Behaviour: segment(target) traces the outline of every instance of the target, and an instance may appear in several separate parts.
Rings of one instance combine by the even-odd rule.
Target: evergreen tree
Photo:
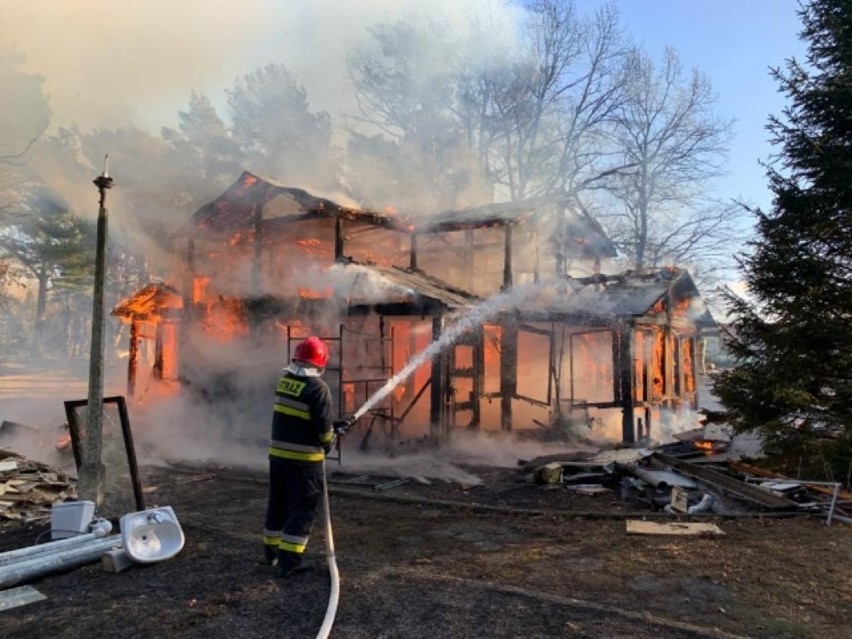
[[[324,111],[312,112],[306,91],[284,64],[270,64],[238,79],[234,87],[227,90],[229,115],[232,123],[231,140],[237,144],[245,162],[244,168],[278,180],[289,185],[298,185],[313,191],[336,187],[337,166],[332,149],[332,128],[329,114]]]
[[[49,189],[35,186],[25,199],[25,207],[10,218],[14,220],[0,228],[0,259],[8,260],[16,277],[28,277],[34,279],[36,286],[36,298],[32,350],[33,355],[47,354],[45,332],[48,319],[48,306],[50,294],[61,290],[66,297],[71,289],[78,290],[90,283],[92,264],[92,248],[94,244],[94,227],[77,216]]]
[[[238,145],[232,139],[229,131],[212,104],[206,96],[192,92],[187,110],[178,113],[179,129],[162,128],[161,134],[169,147],[168,161],[176,175],[171,180],[175,193],[184,192],[183,198],[188,204],[187,208],[197,207],[213,198],[226,189],[243,170],[243,157]]]
[[[809,456],[815,468],[823,469],[823,461],[845,476],[852,456],[852,212],[852,0],[814,0],[799,11],[804,25],[801,37],[809,44],[805,65],[793,60],[772,72],[789,101],[781,117],[771,117],[768,127],[774,144],[780,147],[779,160],[770,166],[767,173],[774,196],[771,212],[756,211],[758,236],[751,243],[752,252],[741,261],[744,276],[755,304],[733,299],[735,320],[729,342],[738,366],[721,374],[715,386],[736,427],[759,427],[779,452]]]

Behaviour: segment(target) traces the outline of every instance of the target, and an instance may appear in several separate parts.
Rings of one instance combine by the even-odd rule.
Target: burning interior
[[[631,442],[658,435],[671,419],[697,408],[696,361],[698,331],[714,324],[688,272],[672,268],[646,273],[601,274],[600,262],[615,255],[614,247],[595,220],[545,202],[494,205],[414,219],[392,211],[379,212],[348,207],[246,172],[223,194],[202,208],[175,234],[176,268],[169,284],[150,284],[112,311],[130,326],[128,397],[135,398],[148,391],[185,393],[211,404],[227,405],[248,436],[266,437],[270,386],[298,340],[311,332],[325,338],[332,354],[326,378],[336,395],[339,413],[351,414],[410,360],[491,295],[525,286],[530,290],[521,304],[484,318],[431,360],[423,363],[365,416],[364,436],[391,442],[427,436],[441,441],[456,428],[511,430],[546,427],[587,430],[596,435]],[[140,354],[147,354],[149,367],[140,366]]]

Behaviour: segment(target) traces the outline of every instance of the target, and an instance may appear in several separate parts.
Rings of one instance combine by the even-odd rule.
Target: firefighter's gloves
[[[337,435],[341,435],[346,433],[354,424],[356,420],[351,416],[347,418],[340,420],[335,420],[332,425],[333,432]]]

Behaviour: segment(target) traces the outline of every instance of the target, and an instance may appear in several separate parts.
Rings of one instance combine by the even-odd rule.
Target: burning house
[[[391,440],[428,435],[439,440],[458,427],[511,430],[540,425],[606,429],[629,443],[653,434],[671,416],[697,408],[695,355],[698,330],[712,322],[689,275],[681,270],[603,275],[600,262],[616,254],[613,246],[595,220],[542,202],[496,205],[413,218],[391,211],[378,212],[346,206],[247,172],[220,196],[197,211],[175,235],[177,264],[171,284],[150,285],[112,311],[131,326],[127,394],[139,393],[139,352],[153,353],[150,382],[170,386],[213,403],[239,402],[238,421],[255,422],[265,435],[270,386],[298,340],[311,332],[325,338],[332,354],[326,376],[342,414],[352,414],[416,355],[447,333],[489,297],[525,288],[521,301],[482,317],[429,360],[422,363],[366,415],[365,432]]]

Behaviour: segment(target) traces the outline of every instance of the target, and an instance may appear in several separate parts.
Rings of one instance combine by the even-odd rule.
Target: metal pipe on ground
[[[26,561],[45,554],[59,552],[82,546],[95,539],[104,538],[105,534],[93,532],[72,537],[5,552],[0,554],[0,567],[11,565],[22,561]]]
[[[91,540],[84,545],[61,551],[36,556],[30,559],[0,568],[0,588],[4,588],[34,579],[53,572],[68,570],[96,561],[107,551],[114,546],[119,546],[121,542],[121,535],[114,535],[104,538],[99,538]]]

